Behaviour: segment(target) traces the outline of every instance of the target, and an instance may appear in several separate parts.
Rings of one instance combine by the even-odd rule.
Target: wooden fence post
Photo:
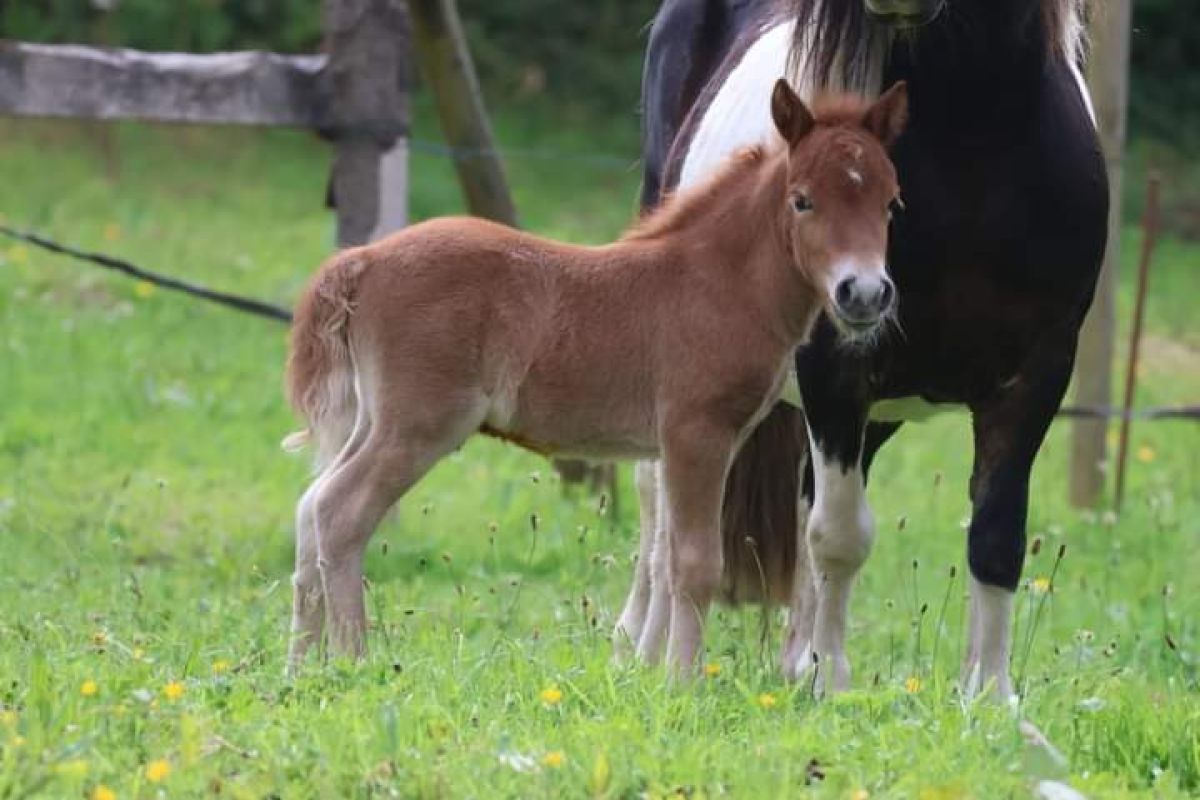
[[[1098,130],[1107,163],[1110,191],[1108,246],[1092,306],[1081,330],[1075,368],[1075,401],[1076,405],[1108,408],[1111,404],[1111,373],[1114,355],[1115,325],[1115,279],[1120,253],[1122,163],[1125,140],[1131,0],[1111,0],[1105,8],[1098,9],[1091,23],[1092,50],[1088,73],[1088,81],[1096,112]],[[1093,507],[1099,504],[1105,484],[1108,420],[1078,418],[1072,424],[1069,500],[1076,507]]]
[[[337,243],[340,248],[365,243],[405,226],[407,213],[408,55],[408,20],[403,0],[324,0],[324,20],[328,52],[322,87],[329,106],[329,120],[323,132],[336,140],[331,188],[332,200],[337,213]]]
[[[444,137],[450,147],[460,184],[472,214],[516,227],[519,221],[485,111],[477,78],[454,0],[409,0],[417,51],[423,76],[432,85]],[[595,489],[610,493],[610,502],[615,502],[615,471],[612,465],[592,466],[582,461],[554,459],[555,467],[566,483],[590,482]]]
[[[516,227],[517,216],[484,107],[477,79],[454,0],[409,0],[409,6],[414,25],[416,48],[423,75],[432,87],[444,136],[451,149],[456,171],[471,214]]]

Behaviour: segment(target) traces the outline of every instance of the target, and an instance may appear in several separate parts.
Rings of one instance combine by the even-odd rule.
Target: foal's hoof
[[[628,664],[636,659],[638,637],[630,632],[628,628],[619,621],[612,633],[613,663],[620,665]]]

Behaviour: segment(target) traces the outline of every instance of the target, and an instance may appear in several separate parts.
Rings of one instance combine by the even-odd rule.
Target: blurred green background
[[[558,0],[460,0],[459,7],[490,106],[553,107],[555,115],[567,114],[576,120],[627,118],[629,131],[635,131],[641,61],[647,30],[660,0],[593,0],[581,3]],[[0,37],[30,41],[108,43],[143,49],[201,52],[242,49],[267,49],[282,52],[309,52],[321,48],[319,0],[0,0]],[[1145,170],[1155,166],[1173,177],[1164,188],[1166,225],[1174,232],[1191,238],[1200,237],[1200,171],[1187,156],[1200,142],[1200,14],[1193,0],[1135,0],[1131,56],[1129,176],[1125,188],[1127,218],[1135,219],[1141,210]],[[623,154],[637,145],[631,140],[613,142],[613,151]],[[1098,13],[1103,13],[1104,2],[1092,2]]]

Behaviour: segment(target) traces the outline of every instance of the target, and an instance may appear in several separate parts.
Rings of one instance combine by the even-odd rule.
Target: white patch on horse
[[[864,476],[857,465],[844,470],[841,464],[821,452],[810,433],[810,449],[814,471],[814,502],[809,515],[807,536],[816,588],[816,607],[813,631],[813,648],[819,660],[817,665],[822,689],[827,692],[848,689],[850,670],[844,647],[850,594],[857,573],[869,554],[875,537],[874,517],[865,499]]]
[[[984,584],[971,575],[969,582],[970,588],[970,612],[968,630],[968,649],[962,676],[965,691],[970,697],[989,689],[997,699],[1007,702],[1014,696],[1008,672],[1010,651],[1010,634],[1013,593],[1004,588]]]
[[[852,183],[857,186],[862,186],[864,183],[863,175],[857,170],[853,168],[847,168],[846,173]]]
[[[789,48],[793,39],[794,21],[786,21],[767,29],[747,50],[708,106],[691,142],[680,173],[679,187],[686,187],[709,177],[725,158],[739,148],[761,144],[776,134],[770,113],[770,97],[776,80],[786,74]],[[812,93],[803,87],[796,87],[802,98],[809,99]]]

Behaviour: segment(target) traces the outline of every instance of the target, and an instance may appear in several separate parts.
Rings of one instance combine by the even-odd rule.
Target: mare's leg
[[[786,640],[783,662],[783,673],[786,678],[796,680],[806,677],[813,665],[812,652],[812,637],[816,622],[817,602],[816,585],[807,538],[807,527],[814,498],[814,475],[811,461],[807,460],[802,466],[801,490],[798,505],[798,529],[797,564],[793,587],[793,597],[789,615],[789,631]],[[860,464],[865,485],[874,458],[879,449],[901,427],[899,422],[871,422],[867,425]]]
[[[636,646],[643,630],[651,594],[651,564],[657,532],[657,496],[658,488],[656,462],[642,461],[635,464],[635,476],[640,508],[639,548],[633,584],[613,634],[614,651],[618,658],[626,658]]]
[[[719,591],[722,576],[723,556],[720,528],[720,518],[725,482],[736,446],[736,432],[698,416],[665,426],[662,456],[662,467],[669,523],[670,626],[668,644],[668,663],[678,677],[694,671],[702,647],[703,627],[709,606]]]
[[[644,623],[637,645],[637,657],[646,664],[657,664],[661,659],[671,623],[670,550],[670,515],[662,473],[662,462],[654,462],[654,475],[656,496],[655,503],[656,516],[649,560],[650,593]]]
[[[320,573],[324,590],[331,650],[335,653],[360,657],[365,653],[366,618],[364,605],[362,564],[366,543],[389,508],[442,457],[460,445],[483,421],[487,406],[481,397],[455,398],[426,391],[399,404],[396,394],[388,398],[393,407],[412,410],[387,414],[372,412],[373,427],[361,449],[342,461],[319,487],[315,500]],[[402,412],[408,418],[396,419]]]
[[[962,674],[966,690],[973,694],[990,687],[998,698],[1007,699],[1014,693],[1009,677],[1010,633],[1013,595],[1020,578],[1024,558],[1029,479],[1033,461],[1065,391],[1073,365],[1074,339],[1067,344],[1043,343],[1035,357],[1005,389],[985,403],[972,406],[976,458],[969,488],[973,509],[968,538],[971,598],[968,648]]]

